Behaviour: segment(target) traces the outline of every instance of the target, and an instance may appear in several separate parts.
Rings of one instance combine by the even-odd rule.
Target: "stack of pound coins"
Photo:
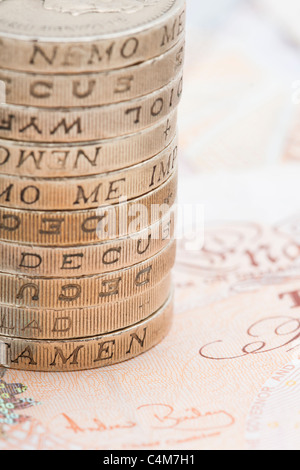
[[[156,345],[167,335],[172,321],[173,305],[171,271],[175,260],[174,211],[177,189],[177,108],[182,92],[184,50],[185,2],[180,0],[0,0],[0,350],[0,364],[8,368],[37,371],[72,371],[96,368],[131,359]]]

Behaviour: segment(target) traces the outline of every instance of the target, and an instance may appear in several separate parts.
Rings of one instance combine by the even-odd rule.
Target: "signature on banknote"
[[[64,413],[62,415],[65,420],[65,428],[75,433],[100,432],[123,430],[129,430],[138,427],[141,420],[146,423],[149,428],[159,430],[177,430],[191,432],[220,431],[228,428],[234,425],[235,421],[234,417],[225,411],[222,410],[202,412],[198,409],[193,407],[182,412],[176,411],[173,406],[166,404],[148,404],[137,407],[137,411],[139,418],[137,421],[126,421],[122,423],[106,424],[99,418],[92,418],[92,425],[84,426],[78,422],[68,414]]]
[[[117,423],[118,424],[108,425],[104,423],[104,422],[97,418],[92,419],[94,425],[90,426],[85,426],[80,425],[66,413],[63,413],[62,416],[66,420],[67,424],[66,429],[73,431],[76,435],[77,433],[94,432],[100,432],[131,429],[136,427],[137,423],[129,421],[123,424]]]
[[[234,418],[230,414],[223,410],[203,412],[194,407],[186,410],[182,414],[175,411],[174,407],[164,404],[152,404],[150,405],[144,405],[139,407],[138,410],[142,410],[150,412],[149,418],[153,428],[156,429],[179,429],[182,431],[205,431],[220,430],[232,426],[235,422]]]

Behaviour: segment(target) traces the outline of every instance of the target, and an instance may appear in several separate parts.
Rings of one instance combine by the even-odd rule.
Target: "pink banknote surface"
[[[2,403],[14,405],[1,417],[11,422],[1,425],[0,449],[131,449],[242,449],[249,448],[300,447],[298,371],[285,365],[296,362],[300,356],[300,280],[294,267],[298,245],[289,234],[255,224],[226,224],[208,230],[204,249],[192,258],[179,246],[178,262],[175,271],[176,299],[174,324],[170,334],[160,345],[135,360],[107,368],[85,372],[51,374],[2,370],[0,384],[3,392]],[[262,391],[267,387],[275,391],[264,406]],[[281,377],[277,387],[269,384],[276,376]],[[280,440],[281,433],[286,434],[286,440]],[[293,423],[286,418],[293,414]]]
[[[295,106],[292,102],[292,83],[300,78],[296,73],[298,61],[297,53],[285,43],[280,34],[264,16],[261,8],[255,8],[255,1],[236,1],[236,9],[229,9],[227,17],[212,34],[207,33],[207,28],[188,27],[185,78],[185,88],[179,114],[181,137],[180,147],[184,150],[187,161],[193,169],[208,172],[237,169],[244,171],[248,169],[281,162],[284,155],[283,147],[290,129]],[[201,8],[203,3],[198,0],[191,0],[195,15],[195,23],[197,18],[196,2],[199,8],[198,17],[202,17]],[[269,0],[270,4],[281,3],[281,9],[288,9],[285,2]],[[216,14],[224,2],[214,2]],[[294,14],[294,22],[298,25],[298,16]],[[295,0],[290,0],[286,3],[300,3]],[[295,52],[295,59],[287,60],[292,57]]]
[[[27,449],[124,449],[300,449],[299,381],[300,341],[300,219],[297,215],[272,227],[254,223],[227,223],[207,227],[203,247],[195,252],[188,251],[184,242],[179,242],[177,263],[174,272],[176,292],[174,324],[169,336],[157,347],[132,361],[99,370],[58,374],[23,372],[0,369],[0,450]],[[180,113],[181,143],[184,171],[199,169],[206,171],[241,169],[246,173],[250,167],[269,165],[283,160],[300,160],[299,126],[297,122],[290,139],[291,78],[283,79],[279,71],[284,68],[280,63],[270,63],[266,47],[280,51],[260,28],[253,9],[233,19],[228,28],[210,38],[204,38],[196,30],[188,39],[185,90]],[[252,37],[257,30],[257,47],[250,46],[246,37]],[[286,139],[290,147],[284,154],[283,149]],[[222,193],[213,197],[220,205]],[[243,213],[245,201],[238,201]],[[257,183],[253,178],[252,196]],[[257,56],[254,50],[264,52]]]
[[[299,137],[300,124],[300,79],[295,82],[295,100],[297,100],[297,106],[294,119],[291,125],[286,141],[285,148],[285,152],[284,156],[287,162],[293,162],[300,163],[300,135]]]
[[[240,222],[215,225],[206,228],[203,247],[198,252],[186,250],[186,241],[178,241],[178,247],[177,264],[175,268],[175,274],[179,304],[177,308],[182,310],[184,305],[189,306],[196,306],[208,304],[235,294],[254,291],[264,286],[285,282],[290,279],[300,278],[300,240],[297,239],[295,231],[290,226],[294,218],[285,221],[274,227],[264,226],[260,224]]]
[[[254,400],[249,413],[246,426],[246,442],[248,450],[262,450],[266,449],[275,450],[279,449],[288,450],[299,449],[300,425],[300,407],[299,403],[300,393],[300,360],[298,358],[282,367],[272,375],[259,392]]]
[[[282,29],[285,34],[297,44],[300,45],[300,37],[298,21],[300,10],[300,6],[298,0],[287,0],[285,3],[280,0],[254,0],[258,7],[261,8],[273,18]]]

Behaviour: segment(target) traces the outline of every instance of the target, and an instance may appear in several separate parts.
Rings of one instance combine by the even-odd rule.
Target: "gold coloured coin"
[[[98,208],[110,204],[116,204],[121,201],[134,199],[155,189],[164,183],[176,171],[178,150],[176,138],[167,149],[160,154],[147,161],[124,170],[84,178],[44,179],[13,177],[0,174],[0,206],[17,209],[43,210],[47,211],[74,210]]]
[[[160,308],[167,300],[171,291],[171,276],[169,273],[168,276],[156,285],[139,295],[124,299],[123,301],[106,304],[95,307],[87,307],[80,309],[72,309],[54,310],[19,308],[0,304],[0,335],[4,335],[28,339],[47,339],[54,340],[96,336],[125,328],[135,324],[147,318]]]
[[[174,224],[175,214],[171,211],[167,216],[148,228],[131,236],[100,244],[77,247],[36,247],[4,242],[0,242],[0,271],[5,273],[47,277],[79,277],[85,275],[93,275],[116,271],[145,261],[164,249],[174,236]]]
[[[0,140],[0,174],[43,178],[88,176],[119,170],[141,163],[156,155],[169,146],[175,137],[176,131],[177,112],[173,111],[168,117],[155,125],[135,134],[110,140],[109,139],[90,143],[74,144],[39,144],[20,142],[8,140]]]
[[[159,90],[140,98],[115,104],[98,107],[87,108],[57,109],[35,108],[7,105],[0,106],[0,138],[11,140],[50,143],[84,142],[123,136],[140,131],[153,125],[167,116],[171,111],[176,109],[180,100],[182,93],[183,80],[181,72],[172,82]]]
[[[56,75],[32,74],[9,71],[0,69],[0,81],[4,82],[6,89],[5,101],[7,104],[48,108],[68,108],[101,106],[131,100],[151,93],[167,85],[182,69],[184,57],[184,40],[180,40],[170,51],[152,60],[130,67],[96,74]]]
[[[65,73],[78,73],[116,69],[139,63],[160,55],[167,51],[184,36],[185,24],[185,0],[95,0],[82,2],[82,0],[5,0],[0,2],[0,68],[30,72],[38,72],[50,74]]]
[[[160,252],[151,258],[143,262],[121,270],[93,276],[62,278],[48,278],[0,273],[0,304],[33,308],[57,309],[70,308],[81,308],[88,306],[97,306],[106,303],[117,302],[123,299],[143,293],[158,283],[168,275],[174,264],[176,253],[176,244],[173,240]]]
[[[145,320],[133,326],[105,335],[81,339],[61,341],[46,341],[28,340],[4,336],[0,336],[0,364],[5,367],[22,370],[55,372],[62,371],[73,371],[97,368],[110,365],[130,359],[148,350],[160,342],[168,333],[172,324],[173,302],[172,296],[161,309]]]
[[[134,200],[89,211],[51,212],[16,210],[0,207],[0,240],[44,246],[63,246],[95,244],[133,234],[154,224],[170,211],[176,200],[177,192],[177,171],[168,181],[154,191]]]

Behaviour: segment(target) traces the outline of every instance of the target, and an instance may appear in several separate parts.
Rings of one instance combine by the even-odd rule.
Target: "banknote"
[[[277,222],[274,226],[275,230],[279,233],[282,233],[291,237],[295,243],[300,243],[300,212],[298,212],[293,215]]]
[[[206,227],[203,247],[197,251],[186,250],[187,243],[183,240],[179,241],[178,245],[177,262],[175,268],[175,277],[177,285],[185,288],[178,291],[180,309],[185,305],[204,305],[239,293],[255,291],[266,285],[279,284],[288,280],[300,278],[300,236],[297,240],[294,231],[288,231],[283,223],[275,227],[271,227],[257,223],[244,222],[228,223],[210,225]]]
[[[274,19],[276,20],[278,24],[282,29],[284,33],[289,35],[289,37],[295,41],[299,46],[300,42],[300,37],[298,21],[300,10],[300,6],[298,0],[288,0],[284,2],[280,0],[255,0],[255,3],[266,12]]]
[[[181,243],[175,274],[176,298],[174,323],[170,334],[160,345],[133,361],[95,371],[51,374],[1,370],[0,385],[2,392],[0,406],[1,426],[0,449],[100,449],[104,450],[175,449],[214,449],[299,448],[300,436],[299,417],[300,309],[300,279],[294,267],[298,245],[288,233],[256,224],[241,223],[214,227],[207,231],[203,250],[191,258],[186,251],[186,264],[183,260],[185,247]],[[281,440],[282,433],[286,433],[286,438]]]
[[[215,27],[221,23],[231,12],[234,7],[239,3],[245,0],[211,0],[210,2],[206,2],[197,0],[190,0],[187,15],[188,24],[189,28],[193,27],[197,30],[201,29],[210,29]]]
[[[299,406],[300,388],[300,360],[298,358],[280,368],[272,376],[264,385],[257,395],[250,409],[246,424],[246,445],[249,450],[262,450],[266,449],[275,450],[281,449],[286,450],[290,450],[299,449],[299,432],[300,424],[299,415],[300,411]]]
[[[196,6],[192,0],[192,6],[195,10],[194,21],[189,16],[185,76],[185,86],[179,119],[181,134],[181,146],[191,167],[196,170],[213,172],[223,170],[244,169],[281,162],[284,156],[283,147],[290,129],[294,109],[291,98],[292,92],[291,83],[300,77],[294,76],[298,61],[297,54],[276,35],[268,21],[263,22],[263,17],[261,9],[252,9],[248,2],[236,2],[236,9],[229,8],[229,2],[217,2],[228,7],[227,15],[222,14],[217,29],[211,30],[194,26],[201,15],[196,13]],[[197,2],[199,10],[204,2]],[[213,10],[214,1],[212,5],[206,8]],[[290,60],[287,65],[287,56]]]
[[[288,125],[286,136],[282,141],[281,159],[286,162],[299,162],[300,158],[300,143],[299,136],[300,114],[300,76],[299,63],[297,59],[298,51],[300,44],[300,37],[298,21],[300,10],[300,6],[298,0],[287,0],[285,3],[280,0],[253,0],[253,5],[255,5],[257,16],[263,20],[267,20],[273,29],[273,44],[278,63],[285,62],[284,71],[289,82],[286,83],[286,89],[289,93],[287,100],[292,106],[290,109],[290,113],[287,121]],[[274,37],[277,37],[277,47],[275,46]],[[285,58],[281,54],[285,49]],[[289,57],[288,61],[284,60]]]
[[[299,136],[300,120],[300,79],[296,81],[295,81],[293,85],[293,98],[295,101],[295,109],[294,118],[291,125],[285,144],[284,149],[284,160],[289,163],[299,163],[300,159],[300,140]],[[300,72],[298,77],[300,78]]]
[[[300,391],[300,217],[296,214],[272,226],[254,222],[228,222],[207,226],[203,246],[196,251],[190,251],[182,239],[178,244],[178,257],[174,272],[175,296],[175,316],[171,332],[161,344],[132,361],[99,370],[55,374],[14,371],[0,368],[0,450],[78,450],[95,449],[99,450],[222,449],[300,449],[300,433],[299,405]],[[225,12],[235,1],[224,0],[221,15],[211,13],[214,7],[207,7],[212,18],[227,18],[228,24],[212,35],[200,32],[197,15],[190,17],[187,53],[185,91],[180,114],[182,166],[188,178],[187,185],[191,186],[190,174],[197,178],[197,171],[242,169],[248,175],[249,168],[287,161],[283,148],[291,128],[291,115],[295,109],[291,99],[291,77],[281,75],[281,60],[269,61],[274,44],[259,26],[260,20],[253,11],[237,12],[230,21]],[[237,197],[238,191],[233,187],[235,205],[230,211],[236,217],[245,212],[245,201]],[[223,193],[216,188],[213,200],[221,213],[225,203]],[[264,192],[255,195],[263,206],[268,191],[270,175],[266,172]],[[300,155],[296,127],[293,136],[295,161]],[[257,180],[252,175],[250,196],[251,204],[257,185]],[[252,47],[246,39],[252,36],[256,30],[258,47]],[[280,200],[285,188],[283,184],[278,191]],[[197,200],[195,190],[191,190],[193,201]],[[194,6],[199,4],[198,0],[190,0]],[[279,57],[283,50],[276,49]]]

